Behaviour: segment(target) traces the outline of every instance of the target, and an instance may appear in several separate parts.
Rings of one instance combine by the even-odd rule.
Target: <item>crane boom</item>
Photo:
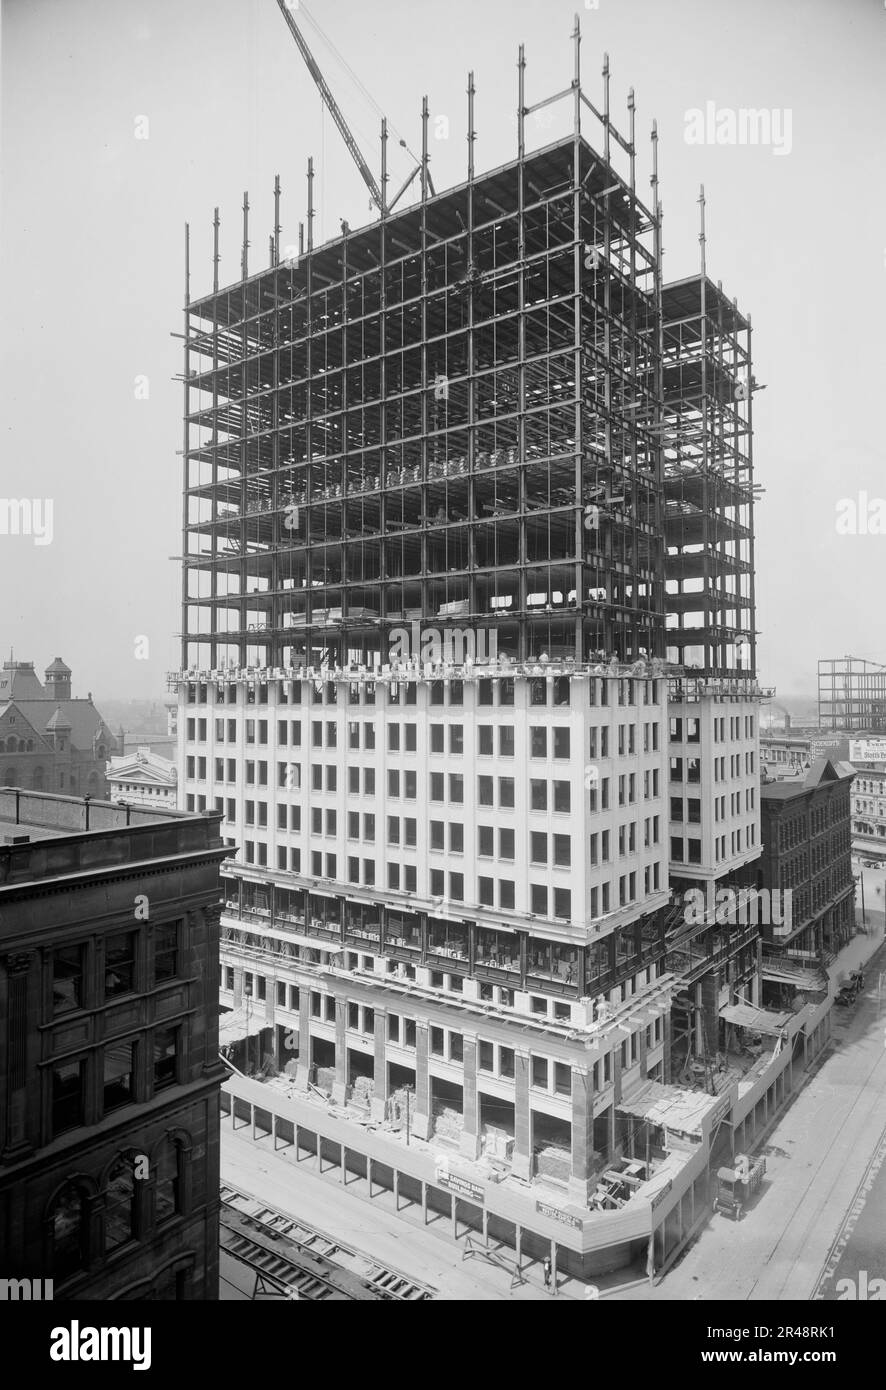
[[[285,0],[277,0],[278,6],[330,113],[369,191],[373,201],[381,213],[385,212],[383,194],[327,84]]]

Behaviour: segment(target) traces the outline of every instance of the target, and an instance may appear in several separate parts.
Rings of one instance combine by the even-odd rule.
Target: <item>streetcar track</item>
[[[770,1265],[802,1206],[803,1200],[818,1177],[824,1165],[844,1131],[847,1122],[862,1099],[873,1076],[883,1062],[885,1054],[881,1051],[874,1061],[869,1070],[858,1084],[856,1095],[836,1126],[832,1137],[810,1177],[796,1206],[794,1216],[781,1233],[764,1261],[764,1265]],[[802,1228],[804,1243],[806,1235],[828,1205],[831,1197],[842,1176],[842,1169],[838,1170],[822,1200],[818,1203]],[[857,1201],[859,1193],[867,1180],[870,1168],[886,1139],[886,1127],[879,1136],[871,1159],[866,1167],[865,1172],[853,1192],[848,1211],[841,1224],[841,1232]],[[822,1281],[834,1248],[840,1236],[838,1232],[818,1275],[809,1300],[813,1299]],[[783,1289],[793,1269],[791,1264],[779,1287],[779,1291]],[[746,1300],[750,1298],[759,1281],[759,1275],[747,1291]]]

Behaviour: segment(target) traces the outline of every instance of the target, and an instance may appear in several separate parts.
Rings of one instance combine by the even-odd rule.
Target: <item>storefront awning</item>
[[[791,962],[780,963],[773,959],[763,956],[761,973],[764,980],[791,985],[798,991],[822,992],[828,989],[828,980],[824,971],[816,967],[803,967]]]
[[[737,1004],[720,1007],[719,1016],[729,1023],[769,1036],[780,1036],[794,1016],[792,1012],[780,1012],[756,1008],[747,1004]]]
[[[227,1046],[249,1037],[258,1036],[267,1025],[264,1016],[264,1006],[263,1001],[258,1008],[250,1004],[247,1020],[247,1009],[244,1004],[219,1016],[219,1047]]]
[[[688,1135],[700,1136],[702,1132],[702,1118],[718,1099],[705,1092],[696,1092],[683,1088],[647,1080],[641,1082],[615,1106],[617,1113],[645,1120],[648,1124]]]
[[[279,939],[284,940],[300,947],[309,948],[325,952],[329,954],[341,953],[344,949],[342,944],[320,938],[296,935],[286,933],[280,935]]]

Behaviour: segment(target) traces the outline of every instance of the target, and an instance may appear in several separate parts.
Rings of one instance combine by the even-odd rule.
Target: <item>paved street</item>
[[[818,1067],[775,1126],[764,1149],[768,1172],[762,1193],[738,1224],[716,1214],[661,1283],[652,1289],[644,1282],[610,1295],[621,1300],[804,1300],[836,1297],[838,1280],[886,1278],[883,1232],[886,1227],[886,958],[881,870],[864,870],[868,932],[856,936],[829,969],[834,979],[865,963],[867,989],[854,1006],[833,1008],[833,1040]],[[336,1185],[273,1154],[269,1138],[257,1142],[223,1129],[222,1179],[320,1228],[335,1237],[438,1289],[441,1298],[463,1300],[546,1298],[539,1267],[527,1263],[527,1283],[511,1291],[508,1273],[478,1260],[462,1261],[462,1254],[430,1226],[423,1229],[373,1201],[345,1200]],[[567,1298],[583,1298],[584,1288],[568,1280],[559,1292]]]
[[[882,1236],[886,1214],[886,1178],[882,1161],[886,1150],[886,1092],[886,954],[883,943],[883,913],[874,918],[868,910],[869,934],[856,936],[831,968],[836,977],[868,959],[866,990],[854,1006],[833,1009],[833,1043],[819,1067],[782,1116],[761,1152],[767,1155],[767,1176],[762,1192],[739,1224],[716,1214],[662,1282],[653,1289],[645,1286],[619,1294],[619,1298],[681,1300],[803,1300],[835,1297],[836,1281],[866,1270],[870,1278],[886,1276],[886,1244]]]

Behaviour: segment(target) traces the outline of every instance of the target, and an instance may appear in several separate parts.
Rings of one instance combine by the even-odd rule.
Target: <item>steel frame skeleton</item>
[[[498,651],[518,659],[570,657],[582,663],[600,649],[623,660],[663,655],[665,598],[662,489],[661,228],[654,127],[651,208],[637,194],[634,99],[629,95],[627,136],[617,130],[610,115],[608,59],[601,112],[581,90],[577,21],[574,79],[564,93],[527,107],[523,50],[518,61],[518,158],[478,178],[474,172],[474,82],[468,81],[468,179],[459,187],[434,196],[428,168],[427,103],[423,103],[420,202],[313,248],[313,163],[308,172],[307,252],[279,262],[279,179],[269,269],[247,276],[249,200],[244,195],[242,280],[220,290],[215,213],[212,294],[186,302],[183,660],[184,669],[387,661],[391,629],[410,621],[495,631]],[[573,134],[531,154],[525,148],[525,120],[563,96],[573,102]],[[586,110],[602,125],[602,155],[595,152],[580,128]],[[612,165],[615,146],[627,157],[625,178]]]

